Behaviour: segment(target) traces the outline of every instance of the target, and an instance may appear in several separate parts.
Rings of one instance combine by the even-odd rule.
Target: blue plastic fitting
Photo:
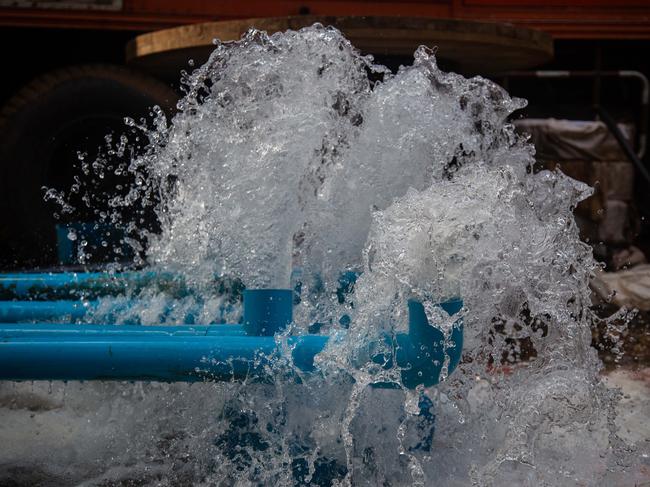
[[[249,336],[272,336],[279,331],[284,330],[292,321],[293,291],[289,289],[247,289],[243,291],[243,323],[244,329]]]
[[[462,351],[463,339],[462,321],[460,320],[453,324],[450,339],[446,340],[444,333],[438,328],[429,323],[422,303],[411,299],[408,303],[409,315],[409,334],[401,333],[396,335],[395,357],[397,365],[401,368],[401,375],[403,386],[412,389],[421,384],[427,387],[437,384],[446,359],[448,358],[447,372],[451,374],[460,361]],[[459,312],[462,308],[463,304],[462,300],[452,300],[437,305],[451,316]]]

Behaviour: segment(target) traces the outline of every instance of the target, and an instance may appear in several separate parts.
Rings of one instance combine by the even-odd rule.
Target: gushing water
[[[148,140],[144,154],[133,159],[127,169],[136,182],[127,194],[116,194],[100,218],[136,232],[147,242],[146,261],[153,268],[181,275],[192,293],[164,318],[168,323],[182,322],[185,310],[199,308],[201,322],[212,320],[227,307],[215,287],[215,275],[252,288],[287,288],[300,284],[300,301],[290,333],[304,333],[318,322],[320,331],[336,337],[318,358],[319,374],[305,375],[283,367],[272,384],[225,384],[203,387],[191,394],[196,399],[206,394],[225,398],[212,417],[179,415],[178,423],[192,423],[192,437],[182,436],[168,452],[191,451],[190,457],[164,457],[165,482],[186,481],[216,485],[606,485],[633,460],[613,428],[615,399],[597,378],[600,364],[591,346],[590,276],[596,266],[589,247],[580,241],[571,210],[592,190],[558,172],[533,171],[534,149],[508,124],[508,117],[526,104],[480,76],[471,79],[438,70],[433,53],[422,46],[416,51],[414,63],[394,73],[359,54],[337,30],[318,26],[271,35],[251,30],[239,42],[217,43],[208,63],[184,77],[185,95],[170,123],[159,110],[150,129],[129,119],[132,130]],[[422,302],[429,319],[449,337],[454,321],[464,319],[465,341],[461,366],[438,385],[414,391],[369,387],[376,383],[400,382],[400,369],[360,359],[386,335],[406,328],[407,302],[412,299]],[[162,231],[154,234],[119,216],[133,204],[152,208]],[[149,290],[140,295],[144,307],[129,311],[146,324],[171,297],[164,292]],[[466,304],[459,316],[447,317],[435,304],[459,296]],[[341,293],[341,275],[353,273],[359,277]],[[192,416],[206,422],[200,430]]]

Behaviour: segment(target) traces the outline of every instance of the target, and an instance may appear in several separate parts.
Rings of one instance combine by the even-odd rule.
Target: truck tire
[[[104,137],[110,133],[120,134],[126,132],[124,117],[129,116],[137,120],[148,115],[152,106],[157,105],[169,114],[174,110],[177,95],[172,88],[155,79],[125,67],[109,65],[84,65],[59,69],[42,75],[21,89],[0,111],[0,266],[5,269],[52,265],[56,263],[55,224],[56,205],[44,201],[44,187],[68,190],[72,182],[78,151],[88,151],[90,156],[100,145],[104,145]]]

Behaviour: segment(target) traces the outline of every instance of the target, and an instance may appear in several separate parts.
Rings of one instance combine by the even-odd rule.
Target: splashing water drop
[[[300,288],[300,302],[294,309],[293,333],[327,333],[336,337],[316,359],[318,374],[299,374],[283,361],[272,384],[219,384],[206,393],[226,398],[224,404],[192,439],[176,440],[196,452],[191,478],[225,483],[351,485],[608,485],[615,465],[627,455],[612,421],[615,399],[598,378],[600,364],[590,344],[592,321],[589,280],[596,267],[589,247],[580,241],[571,210],[592,191],[559,172],[532,172],[533,147],[513,129],[507,118],[526,104],[487,79],[443,72],[437,67],[434,52],[421,46],[414,54],[414,63],[394,73],[361,55],[336,29],[317,26],[270,35],[252,29],[237,42],[217,42],[207,63],[184,76],[186,94],[170,122],[158,108],[148,130],[129,118],[124,121],[149,141],[145,151],[120,170],[132,175],[136,184],[112,198],[110,219],[129,229],[129,241],[154,270],[173,271],[190,291],[170,309],[171,291],[149,288],[137,295],[142,305],[116,314],[118,322],[181,324],[189,313],[210,321],[221,311],[238,319],[238,305],[215,291],[217,277],[251,288]],[[408,302],[420,301],[430,326],[442,334],[439,347],[456,347],[451,334],[461,318],[464,324],[463,360],[452,374],[448,358],[436,363],[443,383],[413,391],[382,386],[400,384],[413,363],[398,366],[390,339],[408,331]],[[137,204],[154,209],[159,233],[135,221],[121,221],[120,210]],[[461,297],[465,307],[451,317],[437,304]],[[91,320],[101,320],[123,297],[101,302]],[[173,480],[178,464],[168,458],[165,473]],[[194,431],[197,425],[183,415],[173,418]],[[97,160],[90,168],[101,176],[106,166]],[[125,153],[127,140],[121,139],[115,153]]]

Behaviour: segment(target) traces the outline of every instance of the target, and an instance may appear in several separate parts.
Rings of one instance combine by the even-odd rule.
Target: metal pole
[[[617,141],[619,145],[630,161],[634,164],[645,180],[646,182],[650,184],[650,174],[639,157],[635,154],[633,149],[627,139],[626,139],[614,120],[605,109],[600,106],[595,106],[596,109],[599,115]]]

